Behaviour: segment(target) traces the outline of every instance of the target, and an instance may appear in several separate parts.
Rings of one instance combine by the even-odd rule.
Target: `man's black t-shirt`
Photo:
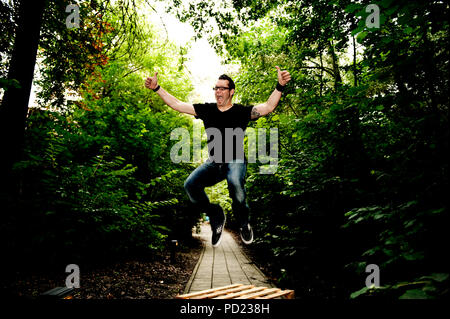
[[[219,110],[216,103],[206,103],[202,104],[194,104],[194,108],[197,115],[196,118],[200,118],[203,121],[207,135],[209,156],[212,161],[220,163],[227,162],[237,159],[245,160],[244,149],[243,151],[244,132],[251,118],[251,113],[252,107],[239,104],[235,104],[229,109],[223,112]]]

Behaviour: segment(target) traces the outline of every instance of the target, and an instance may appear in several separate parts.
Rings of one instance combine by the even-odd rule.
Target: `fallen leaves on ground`
[[[102,266],[90,265],[80,265],[80,288],[75,289],[73,299],[172,299],[178,294],[183,293],[185,287],[199,258],[203,245],[199,242],[177,253],[175,262],[171,262],[170,252],[165,252],[146,260],[142,259],[125,260]],[[11,287],[11,292],[20,297],[31,298],[37,297],[44,292],[53,288],[65,286],[66,275],[63,270],[61,274],[16,274],[17,280],[14,287]]]

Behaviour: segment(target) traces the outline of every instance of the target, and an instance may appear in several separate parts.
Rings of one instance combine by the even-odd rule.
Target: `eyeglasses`
[[[213,90],[216,91],[222,92],[226,90],[227,90],[231,89],[227,87],[213,87]]]

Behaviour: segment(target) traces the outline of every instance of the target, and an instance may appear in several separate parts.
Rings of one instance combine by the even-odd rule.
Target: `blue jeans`
[[[235,160],[229,163],[216,163],[208,159],[207,161],[195,169],[189,176],[184,183],[184,187],[192,203],[196,204],[200,208],[206,210],[210,218],[214,218],[214,212],[217,212],[218,205],[211,204],[204,190],[205,187],[212,186],[225,179],[227,180],[229,193],[232,200],[232,207],[234,215],[236,216],[241,227],[248,223],[249,215],[249,208],[246,202],[245,177],[247,168],[247,163],[243,160]]]

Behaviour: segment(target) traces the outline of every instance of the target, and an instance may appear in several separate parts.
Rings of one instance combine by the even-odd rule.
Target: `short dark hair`
[[[229,86],[230,90],[235,89],[235,84],[233,80],[227,75],[225,74],[223,74],[219,76],[219,80],[228,80],[229,84]]]

